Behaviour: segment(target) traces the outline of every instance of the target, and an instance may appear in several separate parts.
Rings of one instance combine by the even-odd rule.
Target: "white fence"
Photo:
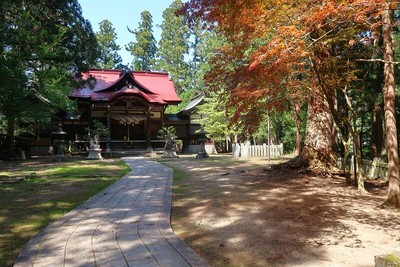
[[[380,159],[375,157],[373,161],[367,160],[362,160],[363,169],[364,171],[365,177],[372,179],[380,179],[387,180],[388,170],[388,164]],[[348,167],[350,167],[349,171],[354,173],[354,164],[353,157],[350,157],[348,161]],[[343,169],[343,158],[338,158],[338,168]]]
[[[283,144],[277,145],[271,145],[269,146],[265,144],[261,145],[257,145],[241,144],[236,143],[232,145],[232,153],[234,157],[248,158],[255,157],[263,157],[267,158],[268,156],[271,158],[277,158],[283,156]]]

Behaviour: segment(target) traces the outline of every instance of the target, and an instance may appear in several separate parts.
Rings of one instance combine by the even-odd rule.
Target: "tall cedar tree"
[[[169,73],[174,81],[176,88],[179,93],[188,88],[189,81],[188,80],[188,64],[185,60],[185,57],[188,53],[189,47],[189,30],[184,18],[182,15],[177,15],[177,11],[181,9],[183,5],[181,0],[176,0],[162,13],[163,21],[160,27],[162,31],[159,43],[159,50],[157,54],[157,69]]]
[[[129,32],[135,35],[135,42],[131,42],[126,46],[126,50],[130,52],[133,57],[134,57],[133,66],[135,70],[140,70],[144,71],[153,70],[154,66],[157,49],[156,41],[153,35],[153,22],[151,13],[148,11],[143,11],[141,14],[141,21],[137,30],[132,30],[128,28]]]
[[[182,101],[178,106],[171,106],[168,108],[168,112],[174,113],[178,112],[188,105],[189,101],[195,96],[202,93],[209,88],[215,87],[211,80],[207,85],[205,82],[206,73],[211,69],[211,60],[217,47],[223,44],[223,38],[213,31],[207,31],[201,28],[201,24],[197,24],[190,27],[192,33],[191,52],[192,58],[189,62],[189,72],[190,77],[188,85],[185,91],[180,93],[180,97]],[[225,107],[225,102],[221,104]]]
[[[0,72],[1,81],[0,88],[2,93],[0,99],[0,115],[7,118],[7,133],[10,137],[9,150],[13,152],[13,141],[17,122],[25,114],[35,114],[31,109],[33,105],[26,104],[28,100],[27,95],[32,92],[42,94],[50,99],[62,95],[67,99],[67,92],[58,93],[60,89],[70,88],[71,78],[74,74],[94,63],[97,53],[97,43],[93,32],[90,23],[82,17],[80,5],[77,0],[44,1],[40,2],[34,1],[16,0],[18,1],[2,1],[1,8],[1,28],[0,45],[1,49]]]
[[[383,7],[382,18],[383,39],[384,47],[384,75],[385,79],[383,91],[384,91],[384,102],[386,143],[388,154],[388,162],[389,168],[388,172],[389,184],[389,189],[387,198],[383,204],[385,206],[400,208],[400,187],[398,145],[398,140],[396,124],[395,95],[394,68],[394,60],[392,34],[392,20],[391,20],[393,9],[398,7],[398,3],[387,2]]]
[[[99,23],[99,31],[95,34],[99,45],[100,51],[100,55],[96,62],[96,68],[109,69],[115,69],[121,67],[122,59],[118,52],[122,48],[116,43],[117,35],[114,28],[112,23],[106,19]]]
[[[190,44],[191,59],[189,61],[189,69],[190,81],[189,86],[190,90],[194,90],[197,92],[202,91],[204,87],[204,76],[207,69],[209,65],[206,58],[209,51],[213,51],[215,47],[207,45],[211,44],[210,40],[213,36],[213,31],[207,31],[203,26],[201,21],[197,20],[193,23],[188,24],[192,41]]]

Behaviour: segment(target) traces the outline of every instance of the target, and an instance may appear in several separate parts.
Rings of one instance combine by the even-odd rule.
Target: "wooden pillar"
[[[111,149],[110,145],[111,137],[111,131],[110,114],[110,107],[108,104],[107,109],[107,131],[108,129],[107,134],[107,143],[106,147],[107,151],[110,151]]]
[[[110,149],[111,134],[110,119],[110,115],[108,111],[107,116],[107,131],[108,129],[107,134],[107,143],[106,148],[108,152],[111,148]]]
[[[186,137],[184,138],[183,151],[187,151],[189,152],[190,141],[191,137],[191,127],[190,118],[189,121],[186,125]]]
[[[151,149],[151,118],[150,107],[148,107],[146,115],[147,115],[146,124],[146,147],[149,149]]]

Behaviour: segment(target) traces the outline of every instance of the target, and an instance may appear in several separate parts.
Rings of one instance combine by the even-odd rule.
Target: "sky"
[[[172,4],[173,0],[94,0],[79,0],[84,18],[90,21],[95,33],[99,30],[99,24],[102,20],[107,19],[113,24],[117,34],[117,44],[122,48],[119,52],[123,60],[124,64],[132,63],[133,59],[129,52],[125,50],[125,45],[134,40],[134,35],[127,31],[127,26],[132,30],[137,29],[141,20],[140,14],[146,10],[150,12],[153,18],[153,34],[158,43],[161,32],[158,26],[162,23],[162,14],[164,10]]]

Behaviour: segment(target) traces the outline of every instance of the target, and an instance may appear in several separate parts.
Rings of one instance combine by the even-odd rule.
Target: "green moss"
[[[383,259],[388,262],[398,264],[399,267],[400,265],[400,258],[397,254],[393,253],[386,255]]]

